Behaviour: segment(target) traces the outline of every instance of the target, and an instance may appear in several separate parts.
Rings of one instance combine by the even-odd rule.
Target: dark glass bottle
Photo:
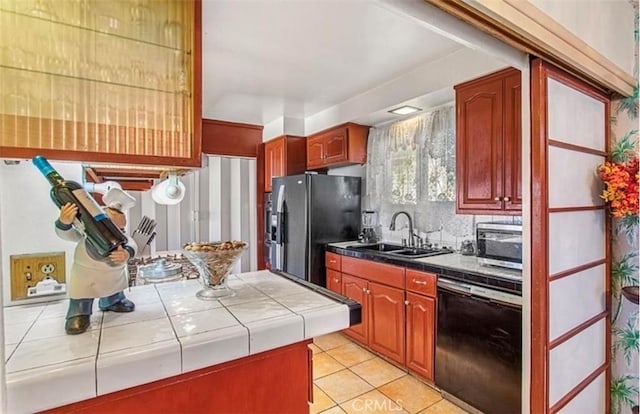
[[[107,258],[111,252],[127,242],[127,238],[112,221],[86,190],[77,182],[66,180],[56,171],[44,157],[38,156],[33,158],[33,163],[47,179],[52,186],[50,194],[52,200],[59,208],[68,202],[74,204],[79,208],[74,222],[74,226],[85,233],[87,242],[92,252],[103,258]]]

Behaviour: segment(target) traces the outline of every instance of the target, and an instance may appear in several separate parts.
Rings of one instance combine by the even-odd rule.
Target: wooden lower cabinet
[[[436,314],[436,302],[434,298],[407,292],[406,311],[406,367],[427,379],[433,381],[434,377],[435,328]]]
[[[362,318],[362,322],[343,331],[346,334],[352,338],[368,346],[369,309],[366,291],[368,282],[366,280],[346,274],[342,274],[342,295],[354,300],[361,304],[362,308],[361,312]]]
[[[335,293],[342,294],[342,276],[341,272],[332,269],[326,268],[326,278],[327,288]]]
[[[308,346],[312,341],[306,340],[298,343],[157,381],[46,411],[46,413],[180,413],[213,413],[238,414],[251,413],[255,414],[280,413],[308,413],[313,397],[312,353]]]
[[[405,364],[405,323],[404,300],[404,290],[382,285],[374,282],[369,282],[367,292],[369,308],[368,346],[373,350],[401,364]]]
[[[372,282],[346,274],[342,274],[342,281],[343,295],[359,302],[362,306],[362,322],[342,332],[384,356],[400,364],[404,364],[405,348],[404,337],[405,325],[404,302],[404,290]]]
[[[355,300],[362,305],[362,323],[343,331],[347,335],[372,350],[430,381],[434,380],[435,333],[436,325],[436,289],[437,275],[430,273],[367,260],[354,258],[327,253],[327,279],[329,289]],[[341,280],[341,288],[337,283]]]

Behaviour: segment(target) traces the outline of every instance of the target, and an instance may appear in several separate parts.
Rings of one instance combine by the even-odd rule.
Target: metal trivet
[[[179,254],[171,254],[148,257],[135,258],[128,261],[129,282],[129,286],[135,286],[139,266],[151,264],[161,259],[165,259],[169,263],[177,263],[182,265],[182,280],[192,279],[196,279],[200,277],[197,267],[192,264],[182,253]]]

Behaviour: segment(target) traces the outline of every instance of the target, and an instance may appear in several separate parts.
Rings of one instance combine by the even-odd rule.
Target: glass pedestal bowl
[[[204,288],[196,293],[197,298],[205,300],[215,300],[219,298],[234,295],[234,291],[227,286],[227,278],[233,266],[239,259],[248,246],[247,242],[239,241],[228,241],[226,242],[195,243],[188,243],[184,246],[183,253],[198,270]]]

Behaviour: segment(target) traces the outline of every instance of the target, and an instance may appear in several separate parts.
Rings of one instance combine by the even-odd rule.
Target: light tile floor
[[[360,346],[341,333],[334,333],[315,338],[311,347],[314,354],[313,374],[314,378],[314,402],[310,407],[310,414],[360,414],[365,413],[388,414],[467,414],[464,410],[442,398],[438,392],[413,376],[391,364]]]

